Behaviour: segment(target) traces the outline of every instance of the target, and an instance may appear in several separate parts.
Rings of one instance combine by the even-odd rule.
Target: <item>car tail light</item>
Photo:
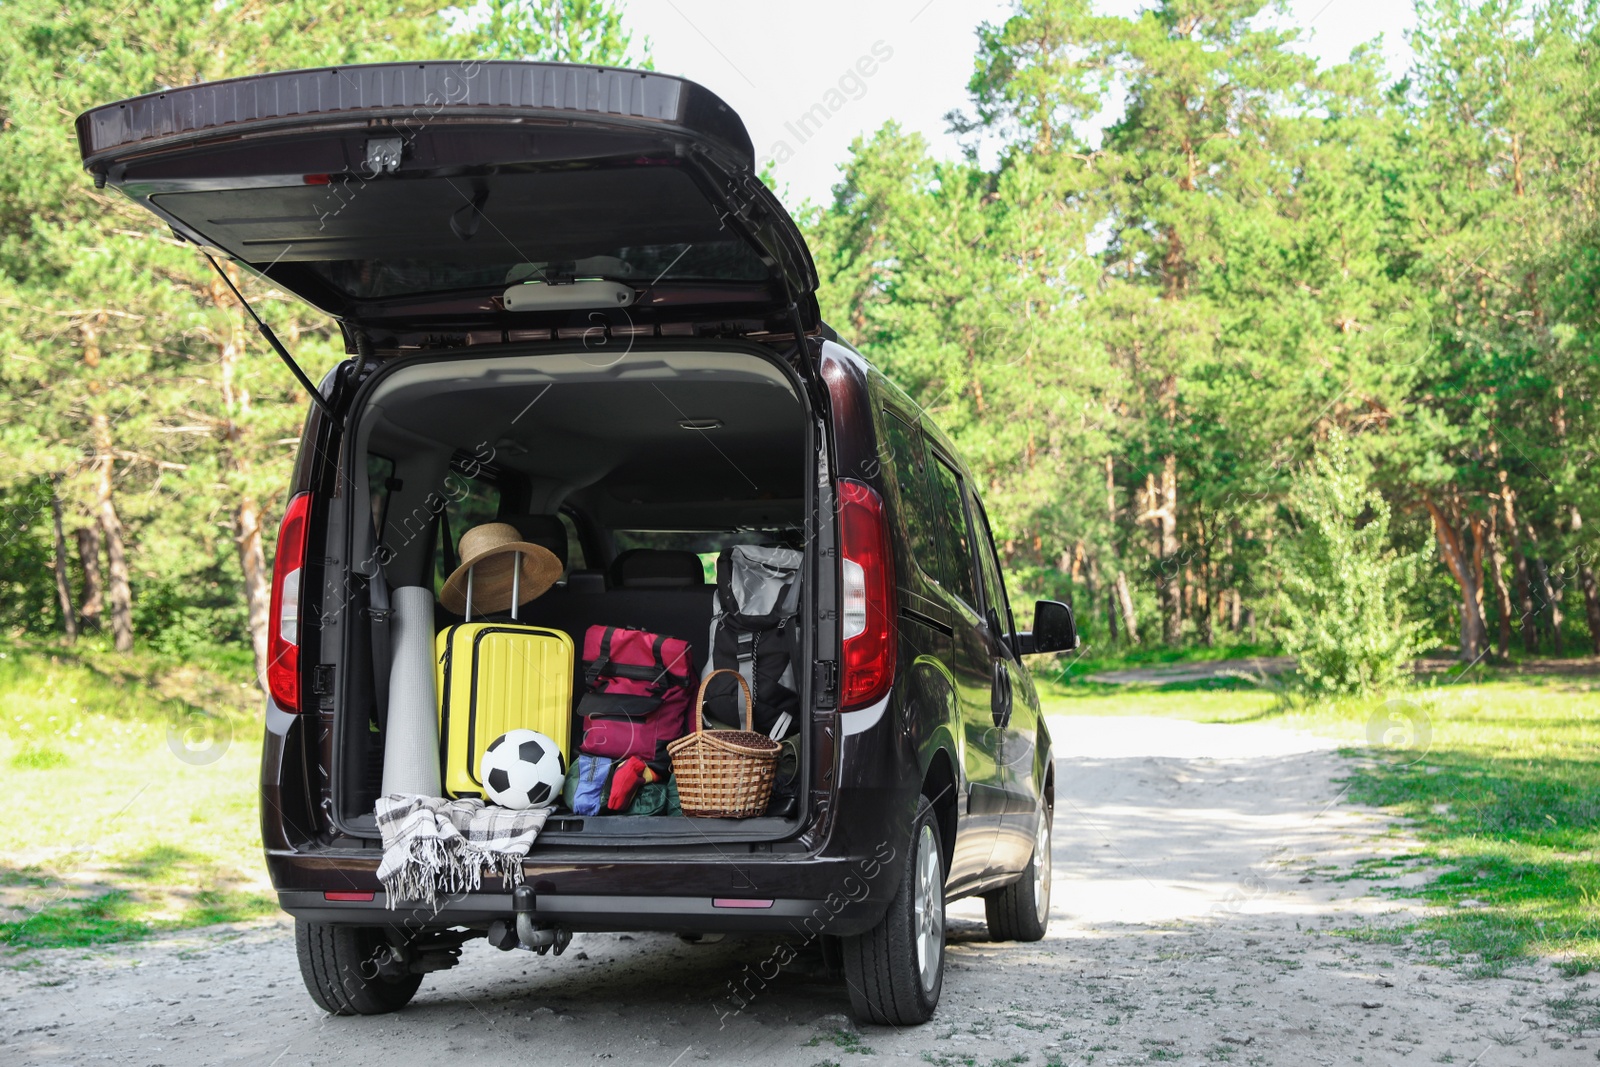
[[[306,553],[308,516],[311,498],[310,493],[300,493],[290,500],[281,524],[275,557],[269,616],[267,687],[274,702],[284,711],[298,713],[301,707],[299,657],[302,588]]]
[[[843,665],[842,704],[844,711],[865,706],[883,698],[893,681],[897,655],[895,585],[891,547],[883,504],[879,494],[863,483],[846,479],[839,485],[839,511],[842,546]]]

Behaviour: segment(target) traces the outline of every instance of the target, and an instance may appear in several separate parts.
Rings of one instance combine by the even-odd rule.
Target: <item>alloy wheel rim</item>
[[[1049,909],[1049,899],[1051,886],[1052,864],[1049,817],[1047,810],[1041,809],[1036,834],[1034,872],[1034,885],[1036,916],[1041,925],[1047,921]]]
[[[924,991],[931,991],[936,978],[944,931],[939,856],[931,827],[925,825],[919,834],[915,864],[913,910],[914,931],[919,975]]]

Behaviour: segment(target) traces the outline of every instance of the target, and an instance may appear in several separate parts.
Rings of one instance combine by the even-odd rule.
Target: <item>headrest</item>
[[[527,542],[545,547],[555,554],[564,568],[568,559],[568,539],[566,529],[559,516],[548,514],[507,516],[499,520],[513,526]]]
[[[575,570],[569,573],[567,581],[567,589],[574,594],[594,595],[603,594],[606,590],[604,575],[600,571],[586,570]]]
[[[704,572],[699,558],[693,552],[676,550],[632,549],[619,554],[612,563],[609,574],[612,586],[616,588],[650,589],[698,587],[704,585]]]

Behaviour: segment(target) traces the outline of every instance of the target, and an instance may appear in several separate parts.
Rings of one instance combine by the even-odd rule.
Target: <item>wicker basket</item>
[[[782,744],[753,729],[753,708],[750,687],[736,670],[720,669],[709,673],[700,684],[693,714],[693,733],[668,744],[683,814],[693,817],[745,818],[763,815],[769,803]],[[744,692],[745,730],[704,730],[702,724],[705,693],[709,681],[719,674],[732,674]]]

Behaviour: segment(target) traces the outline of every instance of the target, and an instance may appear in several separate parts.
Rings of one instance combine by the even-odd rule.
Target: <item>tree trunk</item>
[[[1586,554],[1580,554],[1577,570],[1581,590],[1584,598],[1586,615],[1590,636],[1591,653],[1600,657],[1600,587],[1597,587],[1595,574]],[[1581,539],[1579,535],[1582,528],[1583,521],[1578,508],[1574,505],[1571,509],[1571,527],[1575,543]]]
[[[67,549],[63,530],[62,509],[56,483],[52,481],[51,500],[53,531],[53,567],[58,601],[62,616],[64,633],[69,643],[75,642],[78,635],[78,624],[72,601],[68,570]]]
[[[1528,561],[1519,532],[1515,511],[1515,493],[1509,486],[1506,474],[1502,471],[1500,475],[1502,508],[1506,519],[1506,528],[1511,542],[1515,586],[1517,591],[1521,633],[1525,652],[1532,654],[1538,651],[1538,620],[1534,605],[1533,590]]]
[[[1481,573],[1474,575],[1472,562],[1474,546],[1468,546],[1437,504],[1425,496],[1424,503],[1432,517],[1441,554],[1461,590],[1459,659],[1463,662],[1474,662],[1482,653],[1485,641],[1485,633],[1479,606],[1481,583]],[[1474,532],[1469,523],[1468,536]]]
[[[122,527],[113,501],[113,484],[114,462],[111,433],[108,418],[103,413],[92,415],[91,426],[96,456],[95,463],[96,517],[106,544],[108,561],[110,613],[115,648],[122,652],[131,651],[133,643],[131,612],[131,596]]]
[[[1136,645],[1140,644],[1139,633],[1133,603],[1126,576],[1125,571],[1118,569],[1116,584],[1116,595],[1121,608],[1124,626],[1130,644]]]
[[[103,584],[101,562],[101,544],[97,525],[75,529],[79,561],[83,579],[80,613],[82,628],[86,631],[99,629],[101,625],[101,613],[103,609]]]
[[[1557,656],[1564,655],[1564,639],[1562,633],[1564,615],[1558,603],[1555,586],[1550,576],[1549,570],[1546,560],[1536,559],[1533,564],[1539,579],[1544,600],[1544,605],[1541,613],[1545,615],[1546,625],[1550,633],[1553,650]]]
[[[1579,583],[1584,596],[1587,620],[1590,632],[1591,651],[1593,655],[1600,656],[1600,588],[1597,584],[1593,568],[1585,561],[1578,568]]]
[[[1117,506],[1116,487],[1114,477],[1114,459],[1109,453],[1104,459],[1105,483],[1108,526],[1108,538],[1114,539],[1117,526]],[[1118,640],[1120,606],[1116,590],[1113,588],[1106,591],[1109,643],[1113,644]],[[1130,633],[1130,639],[1137,634]]]
[[[1487,527],[1489,566],[1495,590],[1498,616],[1498,642],[1497,653],[1502,660],[1508,657],[1511,638],[1511,620],[1512,606],[1509,590],[1503,575],[1504,562],[1496,527],[1495,515],[1492,511]]]
[[[1092,556],[1088,556],[1086,561],[1085,574],[1085,590],[1086,606],[1081,618],[1087,620],[1098,617],[1097,608],[1099,592],[1099,577],[1096,559]]]
[[[1120,606],[1117,602],[1115,590],[1108,590],[1109,595],[1105,598],[1106,602],[1108,629],[1108,643],[1115,644],[1119,638],[1119,622]]]
[[[270,599],[270,584],[263,550],[260,509],[253,497],[246,496],[239,502],[234,515],[235,531],[244,583],[249,627],[258,681],[265,690]]]
[[[265,692],[270,604],[270,580],[262,543],[260,506],[250,492],[241,492],[234,509],[233,521],[247,610],[247,623],[251,639],[258,682]],[[237,472],[244,466],[245,434],[238,416],[249,414],[251,407],[250,393],[240,384],[238,368],[245,351],[245,333],[240,303],[218,278],[211,282],[212,301],[227,314],[228,332],[219,342],[220,386],[223,404],[229,420],[225,437],[227,448],[223,458],[224,471]],[[238,283],[236,269],[229,265],[229,275]]]
[[[1551,577],[1547,563],[1543,558],[1535,557],[1532,562],[1533,569],[1543,601],[1538,613],[1544,616],[1551,635],[1553,650],[1557,656],[1564,655],[1564,639],[1562,633],[1562,626],[1564,615],[1560,607],[1557,588]],[[1537,546],[1537,542],[1533,528],[1530,523],[1526,528],[1528,540]]]
[[[1269,568],[1265,565],[1272,563],[1274,543],[1274,528],[1270,523],[1263,531],[1264,558],[1263,569],[1269,586],[1275,579],[1281,589],[1281,573],[1275,568]],[[1263,622],[1268,639],[1276,641],[1276,634],[1273,627],[1273,618],[1277,597],[1267,599],[1265,618]],[[1257,620],[1254,608],[1249,611],[1250,622],[1251,642],[1255,643],[1257,639]]]
[[[1182,636],[1183,608],[1176,566],[1179,548],[1176,530],[1177,496],[1175,454],[1165,456],[1161,482],[1161,499],[1157,515],[1160,536],[1161,580],[1160,590],[1164,606],[1163,630],[1165,643],[1170,646],[1179,645]]]

